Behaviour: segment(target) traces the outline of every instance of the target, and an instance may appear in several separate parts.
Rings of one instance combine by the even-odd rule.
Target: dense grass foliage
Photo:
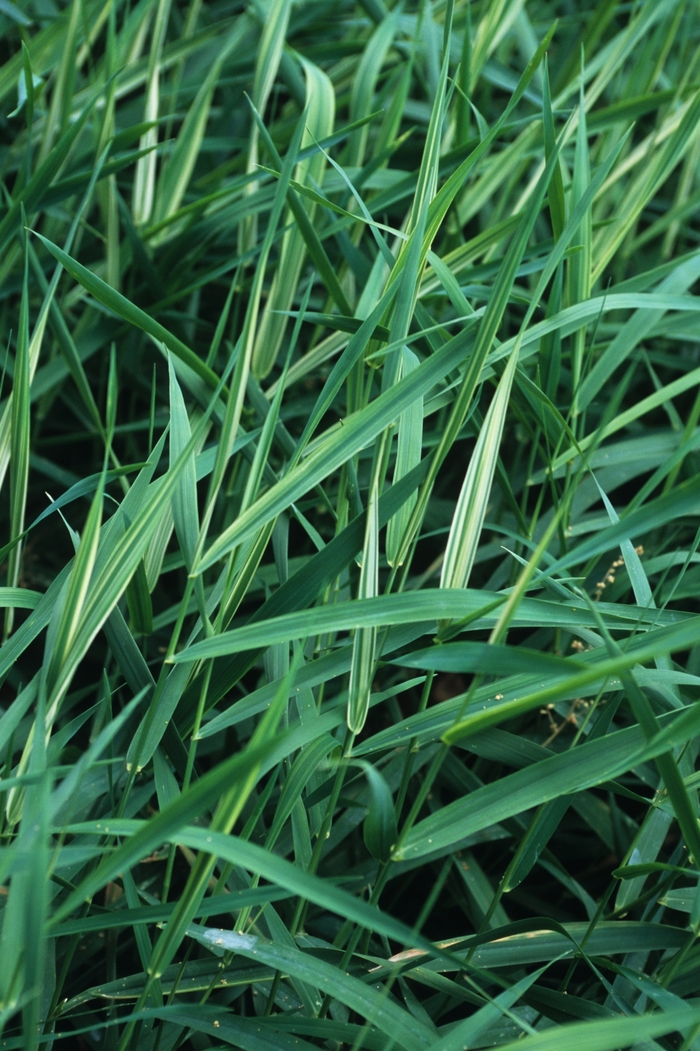
[[[700,739],[700,296],[700,17],[697,4],[678,0],[332,0],[0,0],[0,345],[2,349],[0,444],[3,640],[0,652],[0,1047],[163,1051],[231,1046],[249,1051],[383,1051],[700,1049],[700,834],[696,761]]]

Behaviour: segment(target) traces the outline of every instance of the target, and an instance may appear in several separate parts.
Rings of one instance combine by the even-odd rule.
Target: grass
[[[3,645],[0,649],[0,1047],[167,1051],[233,1046],[248,1051],[460,1051],[467,1048],[700,1049],[700,834],[696,761],[700,739],[700,297],[700,24],[696,5],[681,0],[330,2],[196,0],[0,0],[0,290]]]

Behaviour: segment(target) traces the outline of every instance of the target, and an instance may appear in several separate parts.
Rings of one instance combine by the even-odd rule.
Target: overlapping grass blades
[[[700,831],[698,825],[700,699],[700,392],[698,11],[681,1],[438,0],[434,3],[145,0],[135,3],[1,1],[0,12],[2,127],[0,484],[3,488],[0,679],[0,1025],[3,1049],[93,1045],[107,1051],[170,1051],[208,1047],[460,1051],[464,1048],[700,1049]]]

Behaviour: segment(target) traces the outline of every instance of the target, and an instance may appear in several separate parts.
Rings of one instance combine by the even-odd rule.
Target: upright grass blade
[[[352,86],[350,104],[351,120],[356,121],[370,114],[373,110],[374,95],[379,77],[385,64],[388,52],[392,45],[398,26],[397,12],[393,11],[387,14],[379,23],[369,40],[358,65]],[[368,141],[369,129],[366,125],[353,133],[348,141],[346,162],[348,166],[362,166]]]
[[[252,100],[252,105],[263,116],[277,76],[291,11],[291,0],[273,0],[267,17],[264,21],[257,55]],[[257,240],[257,213],[245,217],[240,229],[238,246],[239,254],[243,256],[256,246]],[[256,173],[258,162],[259,127],[256,121],[251,130],[248,146],[247,172],[251,174]],[[254,193],[255,187],[251,181],[246,188],[248,193]]]
[[[45,123],[43,139],[40,154],[41,159],[47,158],[57,136],[65,133],[68,127],[75,87],[75,53],[77,36],[83,16],[83,0],[74,0],[69,6],[68,21],[61,60],[51,95],[51,105]]]
[[[156,166],[156,156],[152,149],[157,143],[157,123],[160,106],[160,92],[161,60],[167,26],[170,14],[172,0],[158,0],[154,18],[146,84],[146,94],[143,121],[150,125],[140,139],[140,149],[150,151],[137,161],[132,196],[132,207],[135,224],[140,225],[150,220],[155,198]],[[149,22],[151,12],[147,11]]]
[[[191,568],[193,562],[199,531],[199,519],[196,483],[195,456],[193,448],[189,455],[173,499],[172,512],[179,543],[184,555],[186,567]],[[175,374],[172,361],[168,358],[171,415],[170,420],[170,463],[172,468],[191,442],[191,433],[190,424],[183,396]]]
[[[279,264],[274,275],[270,292],[263,309],[253,351],[252,367],[257,378],[266,377],[275,362],[286,327],[286,319],[282,313],[291,307],[300,277],[305,255],[303,235],[296,227],[284,233]],[[324,71],[316,65],[302,58],[301,62],[306,84],[305,130],[301,143],[302,148],[329,135],[334,127],[335,98],[331,83]],[[296,180],[305,186],[321,182],[325,165],[324,155],[320,152],[299,163],[296,173]],[[313,209],[308,218],[313,219]]]
[[[488,411],[473,452],[457,503],[448,538],[439,586],[447,588],[467,588],[478,546],[489,499],[515,371],[518,351],[516,346],[509,360]]]
[[[10,543],[14,543],[9,555],[7,580],[10,587],[16,587],[20,576],[23,550],[21,540],[25,520],[30,449],[30,418],[29,407],[30,385],[29,308],[28,266],[28,250],[25,232],[24,238],[24,273],[17,340],[10,429]],[[8,605],[5,612],[4,631],[5,638],[12,631],[14,608]]]
[[[91,508],[75,557],[70,574],[55,605],[46,640],[46,688],[49,701],[48,713],[50,718],[52,711],[59,702],[60,696],[55,690],[75,639],[85,606],[93,575],[97,553],[102,515],[104,480],[102,475],[92,501]]]
[[[423,398],[417,397],[399,418],[397,429],[398,433],[397,448],[393,480],[398,481],[420,463],[422,452],[423,420]],[[386,542],[387,561],[391,567],[397,565],[398,552],[417,497],[414,493],[396,515],[390,519],[387,527]],[[411,372],[419,365],[419,358],[405,346],[401,353],[401,376]]]
[[[376,642],[376,627],[372,625],[366,628],[360,628],[355,634],[348,692],[347,726],[354,735],[360,733],[364,726],[369,708],[369,698],[373,680]],[[379,551],[378,540],[378,488],[375,482],[370,493],[367,511],[366,527],[358,594],[358,600],[370,600],[377,596]]]
[[[574,235],[575,242],[580,245],[581,250],[571,256],[568,262],[568,297],[570,305],[587,300],[590,296],[591,286],[592,215],[590,207],[583,214],[580,225]],[[584,72],[582,68],[576,144],[570,198],[570,210],[574,209],[584,195],[590,181],[590,166],[583,87]],[[586,333],[585,329],[579,329],[574,336],[572,385],[573,415],[578,413],[578,389],[581,383]]]

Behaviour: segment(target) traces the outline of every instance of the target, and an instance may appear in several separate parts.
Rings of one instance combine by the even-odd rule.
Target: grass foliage
[[[700,1048],[700,835],[696,762],[700,737],[700,297],[700,65],[698,5],[682,0],[407,0],[0,0],[0,291],[3,646],[0,650],[0,1047],[167,1051],[231,1046],[249,1051],[449,1051],[485,1047],[593,1051]]]

